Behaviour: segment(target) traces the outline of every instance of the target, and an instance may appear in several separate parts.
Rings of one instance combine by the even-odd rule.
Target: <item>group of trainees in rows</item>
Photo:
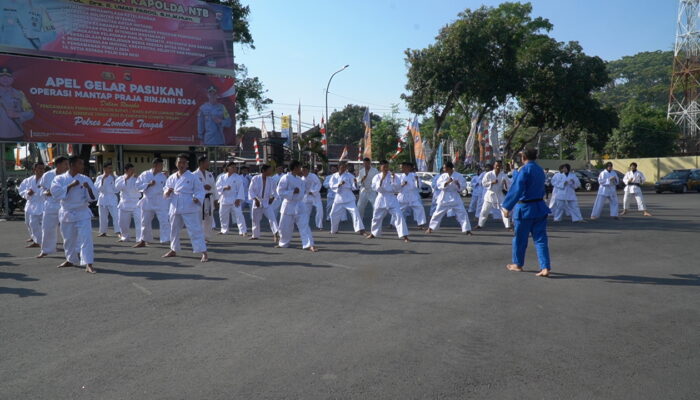
[[[247,203],[251,208],[252,240],[259,239],[262,216],[266,217],[278,247],[288,247],[295,224],[300,233],[303,248],[316,253],[309,220],[314,208],[316,228],[323,229],[323,207],[320,194],[321,186],[328,188],[327,218],[331,223],[331,234],[337,233],[340,223],[350,214],[355,232],[374,238],[381,235],[383,219],[388,215],[400,238],[409,242],[406,216],[412,213],[418,227],[425,227],[426,218],[420,195],[420,182],[411,163],[402,163],[400,174],[390,171],[388,162],[382,160],[377,171],[366,158],[356,177],[348,171],[346,163],[341,163],[323,182],[305,166],[292,161],[287,174],[277,173],[268,165],[262,165],[260,174],[251,178],[238,174],[234,162],[226,164],[226,171],[216,178],[209,170],[209,162],[205,156],[198,159],[198,170],[188,171],[189,157],[183,153],[177,157],[177,171],[168,177],[163,171],[163,159],[153,159],[152,168],[136,176],[134,165],[126,164],[123,176],[114,177],[111,165],[107,164],[94,182],[83,174],[83,161],[77,157],[57,157],[54,161],[55,169],[44,173],[44,165],[38,162],[34,167],[34,174],[22,182],[19,193],[27,200],[26,221],[30,235],[28,247],[41,247],[40,258],[56,252],[59,230],[63,238],[66,260],[59,267],[84,265],[87,272],[95,272],[89,203],[97,201],[99,212],[99,236],[106,236],[109,214],[118,230],[119,241],[130,241],[130,224],[134,221],[136,247],[143,247],[153,241],[152,224],[154,218],[158,218],[161,243],[170,243],[170,250],[162,257],[174,257],[180,249],[180,233],[183,227],[187,229],[194,252],[202,254],[201,262],[208,261],[206,245],[213,232],[215,202],[219,203],[221,234],[228,234],[231,217],[237,225],[240,236],[248,234],[243,209]],[[455,171],[452,163],[446,163],[442,173],[433,179],[434,193],[427,233],[437,230],[444,216],[455,216],[463,233],[472,234],[468,214],[460,195],[466,184],[464,177]],[[496,162],[492,169],[476,177],[470,210],[479,210],[478,229],[483,227],[489,215],[502,219],[506,228],[512,230],[512,220],[504,215],[501,205],[511,181],[502,170],[502,162]],[[567,212],[575,222],[581,220],[575,193],[579,181],[564,164],[553,178],[554,194],[550,204],[556,222]],[[594,212],[599,214],[606,199],[611,202],[611,213],[616,210],[616,197],[609,194],[611,184],[613,195],[617,177],[609,164],[600,176],[600,189]],[[628,204],[628,193],[636,197],[639,207],[647,214],[639,188],[645,177],[632,165],[624,179],[627,186],[624,204]],[[370,233],[366,233],[362,219],[367,204],[372,204],[373,215]],[[357,202],[353,191],[359,188],[360,194]]]

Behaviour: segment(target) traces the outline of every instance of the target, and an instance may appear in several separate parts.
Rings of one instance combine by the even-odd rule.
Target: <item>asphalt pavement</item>
[[[453,219],[433,235],[423,235],[409,218],[413,242],[405,245],[387,225],[384,237],[371,241],[352,233],[348,222],[334,238],[325,231],[313,231],[320,253],[302,252],[297,234],[290,249],[275,249],[268,231],[260,241],[249,241],[236,235],[216,236],[210,246],[211,262],[201,265],[186,243],[179,259],[160,259],[166,248],[160,245],[137,250],[116,242],[116,237],[95,238],[97,275],[85,274],[81,268],[57,269],[61,256],[37,260],[35,249],[25,249],[26,230],[22,221],[0,222],[0,399],[592,399],[698,399],[700,389],[700,194],[647,194],[646,199],[654,217],[646,218],[635,212],[619,221],[607,218],[584,224],[549,224],[553,277],[536,279],[537,261],[530,245],[525,273],[508,272],[504,267],[510,260],[512,235],[494,220],[471,238],[461,235]],[[584,217],[589,215],[594,196],[581,194]]]

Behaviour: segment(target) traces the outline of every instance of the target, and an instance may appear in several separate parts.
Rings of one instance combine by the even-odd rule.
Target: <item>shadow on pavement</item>
[[[598,276],[594,275],[584,275],[560,273],[552,272],[550,279],[589,279],[602,280],[611,283],[642,284],[649,285],[680,286],[700,286],[700,275],[696,274],[671,274],[673,278],[651,277],[624,275]]]
[[[132,277],[141,277],[150,280],[196,280],[219,281],[228,280],[227,278],[219,277],[209,277],[197,274],[186,274],[164,273],[158,272],[136,271],[121,271],[96,267],[98,274],[103,274],[118,275]]]
[[[37,281],[40,279],[29,277],[26,274],[20,273],[4,272],[0,271],[0,279],[13,279],[18,281],[27,282]]]
[[[47,295],[44,293],[38,292],[32,289],[20,288],[16,288],[0,287],[0,295],[6,294],[15,295],[19,297],[28,297],[43,296]]]

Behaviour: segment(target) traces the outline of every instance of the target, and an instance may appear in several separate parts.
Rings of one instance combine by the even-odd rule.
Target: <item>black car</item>
[[[660,193],[668,191],[679,193],[687,193],[689,186],[689,182],[692,170],[688,169],[683,169],[681,170],[675,170],[655,183],[655,189],[656,193]]]
[[[580,190],[591,191],[597,190],[599,186],[598,179],[598,175],[595,171],[585,170],[575,170],[574,173],[579,179],[581,186]]]

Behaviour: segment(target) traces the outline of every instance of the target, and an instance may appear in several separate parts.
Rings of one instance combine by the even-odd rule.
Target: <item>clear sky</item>
[[[298,0],[242,0],[251,6],[250,22],[256,50],[236,48],[236,60],[248,67],[250,75],[260,77],[274,103],[272,107],[276,115],[283,113],[296,115],[297,103],[302,102],[302,122],[320,121],[325,103],[325,87],[331,74],[347,63],[351,66],[333,79],[328,100],[330,112],[349,103],[369,106],[372,112],[379,114],[387,113],[391,104],[399,104],[402,118],[409,115],[400,99],[406,80],[406,67],[403,53],[406,48],[421,48],[432,43],[440,27],[454,20],[459,12],[467,8],[477,8],[483,4],[496,6],[500,1],[482,0]],[[551,35],[561,41],[577,40],[588,54],[611,60],[642,51],[667,50],[673,48],[678,0],[533,0],[533,15],[547,18],[555,25]],[[249,124],[259,125],[258,121]]]

